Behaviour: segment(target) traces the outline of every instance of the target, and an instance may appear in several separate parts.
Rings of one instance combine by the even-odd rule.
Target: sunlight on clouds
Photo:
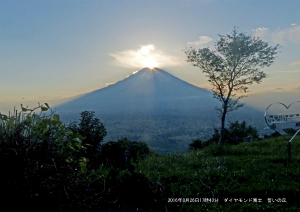
[[[114,83],[106,83],[106,87],[110,86],[111,85],[116,84]]]
[[[271,32],[268,28],[262,27],[256,28],[258,29],[253,29],[254,35],[255,37],[259,37],[262,39],[264,39],[272,41],[274,43],[282,45],[286,45],[288,43],[299,44],[300,42],[300,26],[297,26],[297,24],[292,24],[292,26],[288,28],[282,29],[278,29],[274,31]]]
[[[119,65],[131,68],[140,68],[147,67],[151,68],[156,67],[171,66],[175,66],[182,65],[182,64],[178,62],[178,58],[174,56],[168,55],[160,51],[156,50],[155,49],[154,45],[150,44],[152,45],[142,45],[140,49],[134,50],[127,50],[119,52],[114,53],[110,53],[109,55],[115,58],[117,62],[117,65]]]
[[[293,27],[280,30],[278,30],[273,33],[272,34],[272,41],[275,43],[283,44],[283,45],[287,43],[285,42],[290,42],[296,44],[300,43],[300,26],[297,26]]]
[[[199,45],[203,44],[208,43],[213,40],[211,37],[205,36],[201,36],[200,35],[199,40],[192,42],[188,42],[188,45]]]
[[[132,64],[136,63],[140,63],[141,64],[145,67],[154,68],[152,67],[157,67],[157,63],[155,59],[151,53],[149,52],[154,50],[154,46],[153,45],[150,45],[146,46],[142,46],[140,50],[137,53],[136,57],[134,57],[131,61]]]

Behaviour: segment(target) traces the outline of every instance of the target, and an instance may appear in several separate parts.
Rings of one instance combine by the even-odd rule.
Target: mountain
[[[212,94],[208,91],[185,82],[164,71],[157,68],[153,70],[145,68],[121,81],[107,87],[92,92],[57,107],[58,111],[69,114],[74,112],[78,113],[84,110],[89,110],[94,111],[100,116],[113,116],[120,115],[125,117],[129,116],[133,117],[148,116],[179,114],[184,115],[197,115],[201,109],[210,109],[217,104],[216,100],[212,98]]]
[[[214,99],[211,92],[188,83],[158,68],[153,69],[145,68],[121,81],[106,87],[81,96],[57,107],[57,111],[65,121],[73,120],[78,120],[80,112],[85,111],[94,111],[97,117],[99,117],[106,127],[108,131],[108,135],[105,141],[118,139],[122,137],[126,137],[132,140],[146,141],[151,148],[151,146],[159,152],[167,152],[171,149],[176,150],[187,150],[189,144],[194,139],[201,139],[205,140],[209,138],[213,132],[213,128],[219,126],[219,119],[214,108],[221,103]],[[258,123],[257,118],[263,120],[263,114],[251,108],[245,107],[228,116],[228,120],[245,120],[251,123]]]

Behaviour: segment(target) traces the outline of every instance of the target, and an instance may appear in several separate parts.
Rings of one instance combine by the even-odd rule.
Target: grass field
[[[161,184],[165,190],[169,191],[164,200],[166,203],[166,211],[246,211],[250,210],[281,211],[295,211],[300,210],[300,205],[299,201],[300,197],[300,138],[298,135],[292,142],[292,154],[290,164],[287,160],[287,142],[282,138],[275,138],[236,145],[226,146],[221,148],[216,145],[212,145],[204,149],[190,152],[186,154],[177,153],[168,155],[158,155],[153,154],[145,160],[141,161],[135,165],[135,172],[142,172],[151,182]],[[181,198],[190,198],[189,201],[193,201],[193,198],[200,198],[198,202],[184,202]]]

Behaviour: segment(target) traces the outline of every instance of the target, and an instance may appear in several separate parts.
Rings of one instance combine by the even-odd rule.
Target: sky
[[[269,99],[265,104],[282,101],[300,100],[300,0],[243,0],[183,0],[129,0],[119,1],[111,0],[107,1],[93,0],[0,0],[0,113],[6,113],[15,106],[20,107],[21,103],[30,107],[37,106],[38,102],[42,103],[46,102],[53,106],[68,98],[93,91],[107,86],[123,79],[146,66],[154,66],[164,70],[181,79],[197,86],[204,88],[211,89],[210,85],[202,71],[186,62],[186,57],[183,50],[190,47],[197,49],[208,47],[214,50],[214,45],[221,35],[230,34],[235,26],[240,31],[259,37],[273,46],[280,44],[280,51],[274,63],[270,67],[262,69],[270,76],[261,83],[249,86],[249,101],[260,102],[267,99],[263,94],[268,94]],[[252,94],[259,94],[257,99]]]

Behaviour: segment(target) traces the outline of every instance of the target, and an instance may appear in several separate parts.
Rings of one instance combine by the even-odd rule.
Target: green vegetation
[[[105,128],[103,124],[101,123],[99,119],[94,117],[95,116],[94,112],[89,111],[85,111],[80,114],[81,116],[79,124],[77,126],[76,122],[70,123],[68,127],[70,129],[72,133],[80,137],[82,141],[81,143],[85,148],[85,152],[83,156],[90,160],[89,166],[91,166],[94,168],[98,167],[96,163],[97,159],[98,155],[99,157],[98,149],[107,133]]]
[[[42,113],[50,107],[46,104],[31,110],[24,108],[20,113],[14,112],[11,116],[0,115],[1,195],[1,202],[11,209],[22,206],[24,210],[80,211],[233,211],[265,210],[270,211],[296,211],[299,206],[300,192],[300,136],[296,136],[292,143],[291,163],[288,160],[286,139],[280,137],[270,138],[262,140],[256,140],[255,129],[245,123],[231,123],[229,130],[229,139],[234,135],[244,139],[250,135],[254,136],[246,142],[238,142],[234,145],[230,144],[220,145],[216,142],[212,142],[198,150],[192,150],[187,153],[175,153],[167,155],[161,155],[149,150],[145,142],[132,142],[125,138],[100,145],[106,133],[105,126],[90,112],[82,112],[79,125],[73,124],[66,126],[61,122],[57,114],[52,113],[47,116],[43,113],[39,115],[33,113],[41,108]],[[200,202],[183,202],[180,198],[200,198]],[[253,202],[256,198],[263,203]],[[237,202],[251,200],[252,202]],[[215,133],[213,138],[219,135]]]
[[[34,109],[22,108],[21,113],[16,111],[8,116],[0,114],[0,141],[1,163],[1,201],[8,204],[10,208],[16,206],[16,203],[22,202],[24,207],[37,207],[44,204],[48,204],[52,201],[56,203],[51,205],[53,210],[64,207],[66,200],[70,199],[68,188],[80,186],[86,179],[88,172],[87,165],[89,160],[84,156],[87,148],[82,144],[82,135],[75,134],[60,121],[60,116],[51,112],[48,116],[45,112],[50,109],[49,105],[45,103],[46,107],[40,105]],[[38,109],[42,109],[40,114],[35,113]]]
[[[124,161],[125,154],[127,155],[127,159],[128,161],[132,159],[134,163],[135,162],[139,161],[137,160],[144,159],[150,152],[150,151],[146,143],[144,142],[132,142],[130,141],[126,138],[122,138],[115,142],[113,141],[107,143],[103,145],[100,154],[99,160],[103,162],[106,167],[112,166],[115,168],[122,169],[126,168],[126,157]]]
[[[190,62],[194,66],[200,68],[206,76],[213,87],[212,90],[214,97],[221,102],[221,107],[216,108],[221,118],[221,124],[220,143],[224,143],[226,141],[224,137],[225,123],[226,115],[229,113],[242,107],[244,104],[238,101],[246,95],[236,96],[238,92],[243,93],[248,93],[248,85],[255,83],[261,83],[263,79],[267,77],[266,73],[260,70],[260,68],[268,67],[273,63],[278,52],[279,45],[273,47],[259,38],[252,37],[243,32],[238,32],[235,27],[231,34],[223,35],[219,35],[220,39],[215,43],[215,50],[212,51],[208,48],[203,48],[198,50],[192,49],[185,49],[184,51],[187,57],[187,62]]]
[[[250,125],[249,127],[244,120],[241,124],[238,121],[234,122],[230,122],[229,125],[228,129],[224,129],[224,138],[227,144],[238,144],[242,142],[248,142],[256,140],[260,140],[257,130]],[[218,143],[220,139],[221,134],[220,136],[219,130],[215,128],[214,133],[210,139],[206,141],[197,140],[193,140],[193,142],[188,146],[190,146],[189,150],[195,150],[204,148],[208,146],[213,143]]]
[[[164,189],[170,191],[167,197],[174,198],[210,198],[217,197],[220,204],[214,203],[169,203],[170,208],[183,208],[183,211],[199,211],[203,210],[214,211],[243,211],[252,209],[257,210],[284,211],[292,211],[299,207],[298,199],[300,198],[300,171],[299,167],[300,157],[300,137],[298,136],[293,142],[292,146],[293,152],[291,163],[287,163],[286,141],[282,138],[275,138],[234,145],[227,145],[220,150],[217,144],[212,144],[202,150],[192,151],[187,154],[175,154],[158,156],[152,156],[141,162],[136,165],[136,171],[143,173],[152,182],[157,182],[164,186]],[[263,199],[264,203],[223,203],[224,198],[259,198]],[[267,203],[267,198],[272,198],[277,200],[279,198],[286,198],[287,203]]]

